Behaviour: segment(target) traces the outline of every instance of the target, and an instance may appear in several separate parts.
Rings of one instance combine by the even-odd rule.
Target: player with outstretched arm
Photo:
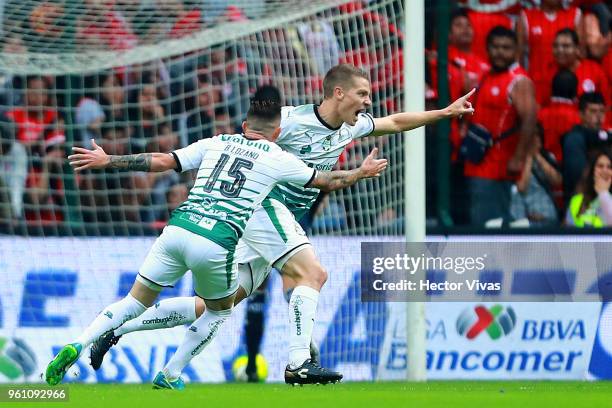
[[[311,168],[273,143],[280,133],[281,106],[274,102],[254,101],[243,125],[244,134],[215,136],[170,153],[150,153],[122,156],[109,156],[93,142],[94,150],[75,148],[76,154],[69,157],[76,170],[110,168],[140,171],[157,171],[198,169],[197,178],[187,200],[174,212],[166,227],[149,252],[127,297],[106,307],[77,339],[62,348],[46,368],[45,377],[47,384],[55,385],[61,382],[68,368],[77,361],[82,351],[95,340],[129,320],[138,316],[151,306],[162,289],[174,285],[188,270],[192,271],[195,291],[206,305],[206,311],[193,322],[176,352],[154,379],[154,388],[182,389],[184,385],[180,375],[185,366],[210,343],[232,311],[238,287],[234,258],[237,244],[254,210],[278,183],[283,182],[329,190],[341,189],[363,178],[378,176],[387,167],[387,161],[372,159],[356,170],[325,172]]]
[[[255,211],[236,250],[237,263],[248,265],[252,272],[255,289],[264,281],[272,266],[281,271],[289,304],[290,329],[289,344],[289,362],[285,371],[285,382],[290,383],[323,383],[334,380],[339,374],[322,368],[311,357],[310,347],[320,289],[327,280],[327,273],[319,261],[311,244],[297,221],[309,211],[320,192],[315,188],[289,184],[277,186]],[[334,167],[345,147],[355,139],[396,133],[409,130],[441,120],[472,114],[474,110],[469,100],[474,90],[460,98],[444,109],[420,112],[403,112],[376,119],[365,111],[371,106],[371,90],[369,78],[363,71],[349,64],[342,64],[329,69],[323,81],[324,99],[320,105],[287,106],[282,109],[281,132],[277,142],[280,147],[315,169],[328,170]],[[148,319],[161,318],[173,313],[196,310],[196,316],[205,308],[202,300],[194,296],[162,300],[154,310],[147,311]],[[92,365],[99,367],[105,354],[121,334],[137,330],[157,328],[132,322],[123,328],[102,338],[92,350]]]

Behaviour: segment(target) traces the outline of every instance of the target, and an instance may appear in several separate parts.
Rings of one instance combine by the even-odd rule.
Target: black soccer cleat
[[[111,330],[101,336],[96,340],[93,343],[90,350],[90,364],[94,370],[98,370],[102,364],[105,354],[109,351],[111,347],[117,344],[121,337],[122,336],[115,336],[113,330]]]
[[[286,367],[285,374],[285,383],[293,385],[298,384],[325,384],[338,382],[344,377],[340,373],[323,368],[319,364],[312,361],[312,359],[307,359],[302,365],[296,368],[292,369],[288,366]]]

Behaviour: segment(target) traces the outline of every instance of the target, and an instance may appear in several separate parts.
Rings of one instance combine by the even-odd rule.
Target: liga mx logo
[[[23,340],[16,338],[11,339],[4,337],[0,337],[0,374],[10,380],[15,380],[23,376],[28,377],[34,372],[37,366],[36,357],[34,352]]]
[[[516,323],[516,314],[511,306],[505,308],[501,305],[495,305],[488,309],[482,305],[478,305],[472,309],[466,309],[462,312],[457,320],[456,325],[457,332],[471,341],[485,331],[492,340],[496,340],[510,333],[513,329]]]

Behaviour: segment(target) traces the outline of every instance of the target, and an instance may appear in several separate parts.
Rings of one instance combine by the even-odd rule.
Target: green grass
[[[26,403],[12,404],[0,403],[0,406],[35,407],[47,406],[52,407],[116,408],[123,407],[137,408],[144,407],[236,408],[281,407],[293,408],[310,407],[354,408],[359,407],[378,408],[395,407],[458,408],[549,407],[560,408],[564,407],[577,408],[581,407],[602,408],[612,407],[612,382],[541,382],[509,381],[499,382],[451,381],[445,382],[434,381],[426,383],[408,383],[396,382],[374,383],[348,383],[324,386],[289,387],[283,384],[217,384],[213,385],[187,384],[187,389],[182,392],[151,389],[151,385],[81,384],[68,385],[69,403]]]

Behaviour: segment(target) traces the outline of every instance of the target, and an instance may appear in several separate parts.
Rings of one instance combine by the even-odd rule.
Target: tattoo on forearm
[[[325,172],[317,174],[317,178],[321,177],[320,178],[325,186],[324,190],[325,189],[331,191],[341,189],[350,186],[355,183],[358,179],[356,170],[351,170],[349,171],[345,171]]]
[[[143,154],[127,155],[118,156],[116,155],[110,155],[110,162],[108,168],[114,169],[118,169],[138,171],[150,171],[151,167],[152,157],[152,153],[141,153]]]

